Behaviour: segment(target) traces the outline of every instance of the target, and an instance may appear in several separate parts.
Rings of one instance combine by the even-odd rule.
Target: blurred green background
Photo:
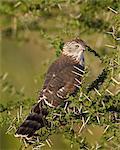
[[[109,55],[113,52],[112,48],[105,46],[114,44],[112,38],[106,33],[111,31],[112,27],[114,12],[110,11],[110,7],[111,8],[117,11],[120,9],[120,5],[119,1],[109,0],[95,0],[87,0],[83,1],[79,0],[75,1],[70,0],[66,1],[48,0],[49,1],[42,0],[14,1],[2,1],[0,7],[1,17],[0,15],[1,24],[0,29],[1,27],[0,35],[1,33],[1,75],[4,74],[8,77],[5,78],[19,91],[22,91],[25,95],[25,97],[31,97],[35,100],[36,98],[37,100],[38,92],[42,87],[44,80],[45,74],[49,66],[56,58],[56,49],[59,48],[58,42],[62,39],[65,43],[65,41],[70,40],[76,37],[80,37],[83,40],[100,54],[105,56],[105,54]],[[1,144],[1,150],[19,150],[21,145],[20,141],[12,135],[6,134],[7,129],[9,126],[5,124],[1,128],[1,134],[0,138]],[[103,67],[100,63],[100,61],[92,55],[87,52],[86,51],[85,56],[86,65],[89,69],[89,75],[87,78],[86,84],[94,80],[101,71]],[[53,144],[52,148],[46,146],[42,149],[66,150],[70,149],[69,142],[61,135],[55,135],[51,137]],[[89,142],[94,143],[98,140],[101,134],[102,129],[95,127],[90,126],[92,129],[94,134],[92,135],[85,130],[85,134]],[[0,104],[6,104],[11,100],[15,101],[16,97],[7,93],[7,87],[1,90]],[[72,148],[77,150],[77,145],[76,148]]]

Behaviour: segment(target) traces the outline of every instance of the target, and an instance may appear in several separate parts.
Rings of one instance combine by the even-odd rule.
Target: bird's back
[[[77,90],[80,85],[81,79],[83,73],[84,67],[80,65],[80,64],[70,57],[68,57],[63,55],[51,65],[47,73],[44,84],[43,88],[40,95],[39,99],[41,99],[41,97],[46,97],[47,100],[51,105],[56,106],[60,105],[67,97],[69,95],[73,94]]]

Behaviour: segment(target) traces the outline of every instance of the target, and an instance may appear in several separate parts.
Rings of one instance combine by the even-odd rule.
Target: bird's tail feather
[[[45,118],[46,118],[47,114],[47,110],[43,108],[42,109],[42,104],[41,102],[33,106],[33,109],[32,109],[30,114],[29,114],[25,120],[20,126],[16,132],[15,135],[17,137],[22,137],[29,138],[34,135],[35,132],[46,125],[46,121],[47,122]]]

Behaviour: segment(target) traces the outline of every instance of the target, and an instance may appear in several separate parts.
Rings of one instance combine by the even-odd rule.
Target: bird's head
[[[84,55],[83,55],[85,48],[86,50],[86,46],[85,42],[80,39],[74,39],[76,40],[69,41],[64,44],[63,51],[62,53],[65,55],[69,56],[73,58],[77,61],[82,65],[84,65]]]

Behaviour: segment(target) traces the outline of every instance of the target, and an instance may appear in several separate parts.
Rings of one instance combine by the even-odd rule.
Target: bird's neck
[[[72,60],[71,61],[75,62],[82,66],[84,66],[84,54],[83,53],[75,54],[77,55],[73,54],[75,55],[71,55],[67,53],[65,53],[61,54],[68,58]]]

